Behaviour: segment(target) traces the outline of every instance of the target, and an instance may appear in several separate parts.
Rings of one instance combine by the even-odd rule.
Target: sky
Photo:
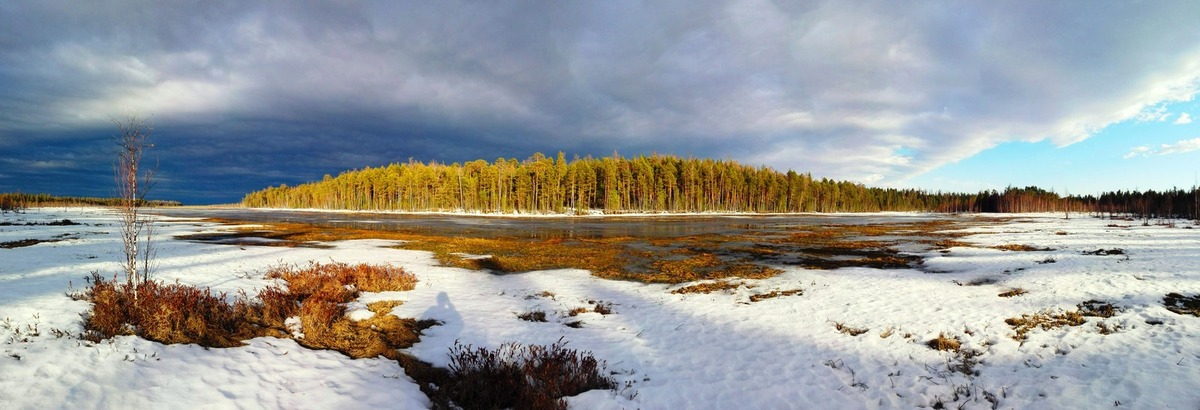
[[[149,196],[195,204],[237,202],[245,193],[273,185],[302,183],[352,169],[413,160],[449,163],[501,157],[523,159],[536,152],[585,156],[665,154],[724,159],[877,186],[966,192],[1032,185],[1071,194],[1193,186],[1200,168],[1200,26],[1200,1],[1018,1],[962,2],[831,1],[361,2],[208,1],[198,2],[17,0],[0,2],[0,190],[94,196],[113,196],[114,118],[134,112],[151,123],[159,181]]]

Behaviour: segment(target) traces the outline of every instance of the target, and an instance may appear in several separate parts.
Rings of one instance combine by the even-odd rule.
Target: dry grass
[[[598,313],[602,315],[607,315],[616,313],[611,302],[589,300],[588,303],[593,304],[592,312]]]
[[[783,291],[777,290],[771,291],[767,293],[751,295],[749,299],[752,302],[758,302],[763,300],[785,296],[802,295],[803,293],[803,289],[797,288],[798,289],[784,290]]]
[[[286,281],[290,292],[301,294],[312,294],[315,290],[331,285],[344,286],[349,285],[360,291],[378,292],[396,290],[403,291],[413,289],[417,281],[415,277],[399,268],[388,265],[382,265],[335,263],[324,264],[311,261],[306,267],[285,266],[270,267],[265,275],[268,278],[277,278]]]
[[[520,314],[516,316],[521,320],[532,322],[548,322],[546,312],[542,311],[531,311]]]
[[[775,264],[792,264],[814,269],[835,269],[849,267],[867,267],[884,269],[907,268],[920,263],[920,257],[900,253],[890,248],[896,242],[872,239],[883,236],[913,237],[921,241],[949,240],[962,234],[940,232],[972,225],[976,222],[952,221],[930,221],[914,223],[863,225],[830,225],[809,227],[784,237],[766,237],[755,234],[702,235],[662,238],[642,238],[620,237],[567,239],[557,238],[494,237],[484,238],[433,235],[415,231],[390,231],[336,227],[321,227],[292,223],[276,223],[224,233],[186,236],[181,239],[244,245],[294,246],[324,246],[324,242],[354,239],[381,239],[403,241],[402,248],[429,251],[444,265],[503,273],[566,268],[586,269],[601,278],[656,283],[680,283],[693,281],[732,278],[761,279],[776,276],[782,271],[768,265]],[[267,238],[275,242],[254,242],[249,238]],[[230,220],[214,220],[215,222],[238,223]],[[488,255],[481,258],[466,255]]]
[[[993,246],[992,248],[1001,250],[1010,251],[1024,252],[1045,251],[1052,251],[1055,249],[1049,248],[1040,248],[1028,245],[1020,244],[1005,244],[1003,245]]]
[[[1026,294],[1029,292],[1022,288],[1015,288],[1008,290],[997,295],[1000,297],[1008,298]]]
[[[1005,320],[1005,323],[1011,326],[1016,333],[1011,338],[1022,342],[1026,340],[1030,331],[1040,328],[1046,330],[1069,326],[1079,326],[1086,322],[1083,315],[1080,311],[1045,311],[1033,314],[1025,314],[1017,318],[1009,318]]]
[[[696,294],[694,293],[708,294],[719,291],[734,290],[744,285],[743,283],[723,280],[713,282],[709,282],[691,285],[675,289],[670,292],[673,294]]]
[[[845,324],[841,322],[833,322],[834,326],[836,330],[844,334],[852,336],[858,336],[866,333],[871,329],[867,328],[859,328],[850,326]]]
[[[1109,318],[1114,316],[1122,310],[1111,303],[1095,300],[1088,300],[1077,305],[1081,315],[1093,317]]]
[[[1169,310],[1175,313],[1183,315],[1190,315],[1200,317],[1200,295],[1187,296],[1177,293],[1172,292],[1167,294],[1163,300],[1164,306]]]
[[[926,345],[933,349],[940,351],[946,351],[959,352],[961,345],[961,341],[956,337],[948,337],[943,333],[939,333],[939,336],[926,342]]]
[[[577,307],[572,309],[568,312],[568,316],[570,317],[574,317],[582,313],[586,313],[589,309],[585,307]]]
[[[884,339],[888,338],[894,334],[896,330],[894,327],[888,327],[879,333],[880,338]]]

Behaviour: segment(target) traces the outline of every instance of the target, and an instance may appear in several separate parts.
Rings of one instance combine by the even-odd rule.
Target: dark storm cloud
[[[132,110],[149,115],[156,127],[161,173],[160,195],[204,202],[233,201],[243,192],[271,184],[304,182],[347,169],[409,160],[450,162],[525,156],[535,151],[588,155],[663,153],[733,159],[872,183],[893,183],[1009,140],[1050,140],[1061,145],[1079,141],[1102,127],[1152,111],[1161,102],[1193,98],[1200,69],[1200,28],[1190,20],[1200,12],[1196,3],[1005,2],[1001,3],[887,2],[417,2],[198,2],[162,5],[156,2],[7,2],[0,9],[0,190],[104,193],[110,166],[110,116]]]

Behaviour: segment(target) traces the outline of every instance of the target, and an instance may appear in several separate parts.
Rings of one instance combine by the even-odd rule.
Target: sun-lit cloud
[[[1185,112],[1180,114],[1177,119],[1172,124],[1179,125],[1183,125],[1192,123],[1192,118],[1191,120],[1190,114]]]
[[[1200,151],[1200,138],[1194,138],[1192,139],[1183,140],[1170,144],[1163,144],[1157,148],[1153,148],[1146,146],[1141,146],[1133,148],[1130,152],[1124,155],[1124,159],[1128,159],[1140,156],[1145,157],[1157,155],[1166,155],[1186,153],[1196,151]]]

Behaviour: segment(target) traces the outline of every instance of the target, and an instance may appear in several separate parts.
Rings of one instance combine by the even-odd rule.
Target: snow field
[[[269,283],[261,274],[270,265],[307,262],[392,263],[416,274],[420,282],[409,292],[364,293],[359,302],[402,300],[393,315],[441,320],[408,352],[442,367],[454,342],[492,348],[508,342],[548,345],[562,338],[569,348],[590,351],[616,373],[618,391],[593,391],[568,399],[573,408],[601,409],[750,408],[914,408],[942,404],[974,408],[1052,408],[1112,407],[1193,409],[1200,405],[1200,318],[1178,315],[1162,308],[1162,296],[1169,292],[1200,294],[1200,229],[1174,228],[1059,214],[1036,214],[967,230],[974,235],[958,239],[976,246],[926,252],[923,269],[885,270],[858,268],[822,271],[783,267],[785,273],[728,292],[676,295],[673,286],[603,280],[576,269],[500,275],[439,266],[429,253],[388,248],[393,241],[365,240],[339,242],[331,249],[217,245],[171,240],[172,235],[221,229],[211,224],[166,217],[158,227],[158,279],[209,287],[234,295],[239,289],[251,294]],[[0,226],[0,242],[28,239],[76,238],[0,251],[0,320],[10,320],[0,327],[0,394],[7,408],[185,408],[424,408],[429,403],[396,363],[378,359],[353,360],[333,352],[307,350],[285,339],[257,338],[236,349],[208,349],[186,345],[167,346],[125,336],[93,345],[70,337],[56,337],[51,328],[77,334],[87,304],[66,298],[69,282],[79,289],[87,272],[116,273],[119,247],[114,216],[102,209],[50,208],[0,216],[0,221],[48,221],[68,218],[85,226]],[[1090,317],[1082,326],[1032,331],[1022,344],[1004,319],[1056,309],[1072,310],[1090,298],[1110,302],[1123,310],[1110,319]],[[950,370],[956,354],[933,350],[924,343],[940,334],[961,339],[964,348],[981,352],[971,376]],[[749,295],[803,288],[803,294],[749,302]],[[1016,243],[1054,250],[1029,252],[1005,251],[986,247]],[[516,315],[535,310],[547,312],[547,323],[521,321]],[[591,313],[591,301],[612,303],[614,314]],[[856,337],[837,331],[837,324],[870,330]],[[1122,249],[1125,255],[1087,255],[1098,249]],[[1029,291],[1006,299],[997,294],[1015,287]],[[1121,328],[1115,334],[1101,335],[1097,323]],[[590,310],[571,318],[567,312],[580,306]]]

